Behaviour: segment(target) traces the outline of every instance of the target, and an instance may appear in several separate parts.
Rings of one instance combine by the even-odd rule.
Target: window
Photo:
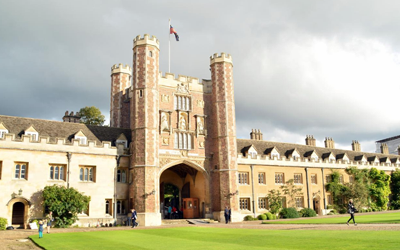
[[[247,185],[249,184],[248,173],[249,172],[239,172],[238,175],[239,184]]]
[[[91,182],[95,182],[95,167],[91,166],[83,166],[85,167],[80,167],[80,181]]]
[[[260,172],[262,173],[258,173],[258,183],[261,184],[266,184],[265,176],[265,172]]]
[[[240,210],[250,210],[250,199],[248,198],[240,198]]]
[[[267,209],[267,198],[263,197],[264,198],[258,198],[258,208],[261,209]]]
[[[6,133],[8,133],[8,130],[6,130],[0,129],[0,138],[4,138]]]
[[[332,195],[328,195],[327,197],[328,201],[328,205],[333,205],[333,199]]]
[[[82,136],[75,136],[75,139],[79,140],[79,144],[86,145],[87,143],[87,138]]]
[[[294,174],[294,184],[301,184],[303,183],[302,178],[302,174],[300,173],[296,173],[298,174]]]
[[[149,57],[153,57],[153,52],[151,51],[149,51]]]
[[[275,184],[284,184],[284,173],[275,173]]]
[[[286,197],[281,197],[281,202],[282,208],[287,208],[286,199]]]
[[[106,199],[105,202],[105,214],[112,215],[112,200],[110,199]]]
[[[65,174],[66,168],[64,165],[50,165],[50,174],[49,178],[52,180],[65,180],[66,172]]]
[[[189,111],[191,110],[190,107],[191,102],[190,97],[184,96],[175,95],[174,98],[174,104],[175,110],[184,110]]]
[[[126,170],[117,170],[117,182],[126,183]]]
[[[349,181],[350,183],[354,183],[354,176],[349,176]]]
[[[311,183],[313,184],[317,184],[317,174],[311,174]]]
[[[28,179],[28,164],[26,163],[15,163],[15,179]]]
[[[117,203],[117,214],[125,214],[125,204],[124,206],[125,202],[122,200],[118,200]]]
[[[332,181],[331,176],[332,175],[327,175],[326,178],[326,183],[330,183]]]
[[[38,139],[38,132],[27,132],[29,131],[25,132],[25,135],[31,136],[31,140],[33,141],[37,141]]]
[[[192,135],[188,133],[175,133],[174,142],[174,147],[177,149],[182,149],[189,150],[193,149],[192,142]]]
[[[339,183],[343,184],[344,183],[343,176],[344,175],[340,175],[339,179]]]
[[[304,207],[304,198],[302,197],[295,197],[295,201],[296,205],[297,208],[301,208]]]

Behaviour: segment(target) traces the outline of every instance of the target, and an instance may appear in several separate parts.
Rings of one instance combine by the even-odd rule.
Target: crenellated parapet
[[[370,168],[374,167],[380,170],[388,171],[392,171],[396,168],[400,167],[400,160],[391,163],[385,162],[374,162],[350,161],[340,160],[332,161],[320,159],[316,160],[315,159],[301,158],[286,157],[281,155],[280,157],[275,156],[263,155],[257,155],[253,157],[250,155],[244,156],[240,153],[238,156],[238,164],[262,165],[267,166],[302,167],[316,168],[339,169],[344,169],[351,166],[354,166],[361,169]]]
[[[144,34],[144,36],[142,37],[139,35],[134,38],[133,43],[133,47],[134,47],[142,45],[150,45],[154,46],[159,49],[159,41],[155,36],[151,36],[151,38],[149,34]]]
[[[114,64],[111,68],[111,74],[113,74],[122,73],[131,75],[132,69],[129,65],[125,65],[125,66],[121,63],[119,64]]]
[[[96,141],[88,140],[87,144],[81,144],[79,139],[72,139],[71,142],[63,138],[53,138],[40,136],[38,141],[32,139],[32,137],[27,135],[23,135],[19,139],[15,134],[9,133],[4,135],[4,138],[0,138],[0,149],[4,149],[27,150],[38,151],[61,152],[68,152],[90,154],[113,155],[117,155],[117,148],[112,146],[111,142],[105,141],[101,143],[97,143]]]
[[[210,56],[210,65],[214,64],[215,63],[225,62],[228,63],[233,64],[231,55],[230,54],[226,54],[222,52],[220,55],[217,53],[216,53],[212,56]]]
[[[188,85],[190,91],[197,91],[205,93],[211,93],[212,89],[212,84],[210,80],[201,79],[193,77],[182,75],[176,75],[172,73],[165,73],[164,77],[162,72],[160,72],[160,78],[159,76],[161,86],[175,87],[178,85],[176,84],[184,83]]]

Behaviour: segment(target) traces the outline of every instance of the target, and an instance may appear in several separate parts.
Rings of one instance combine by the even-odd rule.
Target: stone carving
[[[172,161],[172,159],[166,158],[161,158],[159,162],[160,162],[160,166],[163,166],[167,164]]]
[[[200,141],[199,144],[199,148],[204,148],[205,144],[204,146],[204,141]]]
[[[188,85],[187,85],[183,83],[178,83],[177,86],[177,92],[180,93],[189,94],[189,90]]]
[[[204,101],[202,100],[197,100],[197,106],[203,108],[204,108]]]
[[[197,124],[198,134],[204,135],[205,134],[204,125],[204,117],[197,117]]]
[[[169,95],[162,94],[161,97],[161,101],[164,102],[169,102]]]
[[[187,128],[187,121],[185,115],[182,113],[181,112],[179,119],[179,129],[182,130],[186,130]]]
[[[170,129],[169,128],[169,114],[165,112],[162,112],[161,115],[161,131],[167,131],[167,133]]]
[[[169,137],[162,137],[162,144],[165,145],[169,145]]]

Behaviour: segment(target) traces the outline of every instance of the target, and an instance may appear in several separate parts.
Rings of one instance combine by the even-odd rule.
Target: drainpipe
[[[256,215],[255,206],[254,187],[254,182],[253,169],[253,165],[250,165],[251,171],[251,176],[252,192],[252,203],[254,218]]]
[[[323,192],[323,197],[324,205],[324,209],[327,209],[326,202],[325,190],[324,175],[324,168],[321,168],[322,174],[322,180],[323,188],[322,186]]]
[[[310,208],[310,198],[309,185],[308,170],[308,168],[305,168],[306,174],[306,180],[307,192],[308,208]]]
[[[72,153],[68,152],[67,153],[67,161],[68,159],[67,168],[67,174],[66,179],[67,177],[67,188],[69,188],[69,184],[70,170],[70,166],[72,155]]]

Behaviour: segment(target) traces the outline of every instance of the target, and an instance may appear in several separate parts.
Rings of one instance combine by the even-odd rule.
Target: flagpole
[[[168,28],[169,34],[169,51],[168,55],[169,53],[168,62],[168,72],[170,73],[171,72],[170,69],[170,32],[171,34],[170,30],[170,26],[171,28],[170,23],[170,18],[169,20],[169,24]]]

